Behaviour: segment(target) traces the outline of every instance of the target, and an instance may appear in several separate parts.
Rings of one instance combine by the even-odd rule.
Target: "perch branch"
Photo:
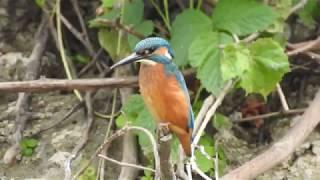
[[[223,180],[232,180],[253,179],[262,173],[270,169],[276,165],[284,161],[289,155],[293,153],[296,148],[305,140],[318,124],[320,120],[320,113],[319,109],[320,103],[320,89],[316,95],[314,99],[301,118],[287,133],[286,135],[277,142],[272,145],[268,150],[234,170],[233,170],[221,178]]]
[[[71,90],[75,89],[82,90],[93,90],[98,88],[109,87],[113,88],[126,87],[134,87],[138,86],[138,81],[137,77],[126,77],[124,78],[107,78],[85,79],[64,80],[52,79],[43,79],[18,82],[20,81],[12,82],[0,82],[0,92],[42,92],[58,90]]]

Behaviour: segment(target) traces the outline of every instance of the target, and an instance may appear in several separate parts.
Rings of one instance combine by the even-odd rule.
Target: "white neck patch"
[[[147,65],[152,65],[152,66],[157,64],[157,63],[151,60],[147,59],[142,59],[137,61],[138,62],[140,62]]]
[[[166,48],[165,56],[169,59],[170,59],[171,61],[172,57]]]

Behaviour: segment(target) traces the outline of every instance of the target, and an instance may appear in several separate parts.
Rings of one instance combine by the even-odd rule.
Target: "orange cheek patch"
[[[157,49],[154,53],[155,54],[162,55],[166,55],[167,51],[167,49],[163,47],[161,47]]]

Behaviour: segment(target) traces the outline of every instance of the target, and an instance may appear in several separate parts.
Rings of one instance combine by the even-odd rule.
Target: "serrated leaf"
[[[268,6],[258,2],[254,0],[219,0],[219,1],[213,13],[212,18],[213,25],[215,29],[224,30],[234,33],[240,36],[247,35],[259,31],[266,29],[269,26],[277,19],[277,15],[272,8]]]
[[[139,24],[134,27],[134,30],[144,35],[144,36],[148,36],[148,35],[152,34],[154,27],[153,22],[149,20],[147,21],[143,21],[143,22]],[[128,36],[128,41],[131,49],[134,49],[135,45],[141,40],[137,38],[137,37],[130,34]]]
[[[203,86],[209,91],[216,95],[220,92],[223,82],[221,75],[220,64],[220,60],[222,56],[222,51],[219,45],[223,45],[232,42],[232,37],[224,33],[216,32],[208,32],[200,35],[193,41],[189,49],[189,55],[190,63],[193,67],[197,67],[197,78],[199,78]]]
[[[271,39],[267,38],[261,38],[254,42],[249,46],[250,56],[247,60],[249,61],[249,67],[243,75],[240,75],[240,86],[245,89],[248,94],[253,92],[260,93],[265,96],[269,94],[275,87],[277,83],[281,80],[282,76],[289,71],[289,65],[288,58],[279,44]]]
[[[184,11],[181,14],[177,15],[177,16],[172,25],[171,40],[171,44],[175,52],[175,56],[174,61],[178,66],[186,65],[188,62],[188,51],[191,44],[196,37],[201,34],[211,31],[212,27],[212,23],[210,20],[210,18],[200,11],[196,10],[189,9]]]
[[[249,49],[248,49],[242,44],[228,44],[230,45],[226,45],[223,51],[223,57],[221,61],[221,67],[222,77],[224,80],[228,80],[244,74],[248,69],[250,65],[250,61],[249,58],[251,58],[250,55]]]

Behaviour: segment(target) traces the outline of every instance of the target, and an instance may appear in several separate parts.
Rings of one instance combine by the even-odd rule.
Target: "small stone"
[[[63,167],[65,162],[66,161],[68,157],[70,157],[71,154],[72,153],[59,151],[57,152],[52,156],[49,158],[49,162],[59,165],[61,167]]]

